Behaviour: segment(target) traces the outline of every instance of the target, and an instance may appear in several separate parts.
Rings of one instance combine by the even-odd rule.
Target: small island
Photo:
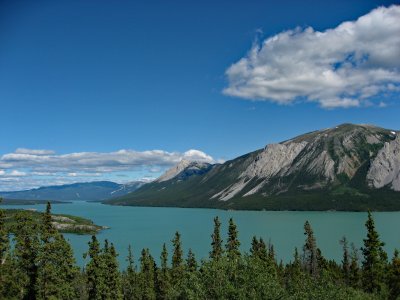
[[[59,232],[64,233],[70,233],[83,235],[86,234],[95,234],[104,229],[109,228],[105,226],[101,226],[94,224],[91,220],[80,217],[70,215],[62,214],[52,214],[52,224]],[[44,214],[33,209],[5,209],[4,211],[6,216],[5,219],[5,223],[8,228],[8,232],[14,232],[14,229],[17,224],[16,219],[17,214],[24,213],[29,214],[33,221],[38,224]]]

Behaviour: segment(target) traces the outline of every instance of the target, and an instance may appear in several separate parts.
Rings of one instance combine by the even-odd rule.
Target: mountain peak
[[[198,174],[204,172],[202,171],[208,170],[211,166],[211,164],[203,162],[195,161],[191,161],[184,159],[182,159],[179,163],[168,170],[155,181],[160,182],[162,182],[170,180],[176,177],[181,174],[186,172],[185,176],[180,176],[182,177],[186,177],[194,174]]]

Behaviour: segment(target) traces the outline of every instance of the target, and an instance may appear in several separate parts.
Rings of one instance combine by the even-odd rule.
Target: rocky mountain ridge
[[[275,209],[297,209],[305,203],[312,209],[314,200],[320,198],[317,204],[330,209],[339,209],[351,203],[352,209],[359,207],[372,207],[377,203],[380,208],[390,202],[390,207],[400,207],[400,141],[399,132],[370,125],[343,124],[332,128],[310,132],[280,143],[270,144],[262,149],[247,154],[219,165],[215,165],[202,169],[202,172],[189,172],[191,163],[185,162],[170,170],[156,181],[146,185],[134,192],[109,202],[114,204],[133,205],[147,205],[203,207]]]

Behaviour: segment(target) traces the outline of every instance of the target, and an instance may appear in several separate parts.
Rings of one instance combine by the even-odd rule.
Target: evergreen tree
[[[351,256],[351,260],[349,268],[349,285],[354,288],[359,288],[360,286],[361,277],[359,265],[359,259],[358,252],[354,244],[351,244],[352,249]]]
[[[210,253],[210,258],[213,259],[217,259],[221,258],[222,254],[223,254],[222,241],[220,234],[220,230],[221,224],[217,215],[214,219],[214,230],[212,236],[211,234],[212,240],[212,244],[211,242],[212,247],[212,251]]]
[[[237,227],[232,218],[230,218],[229,222],[228,233],[228,237],[226,245],[227,256],[230,260],[234,261],[235,260],[240,256],[240,252],[239,247],[240,247],[240,243],[238,239],[238,232]]]
[[[251,244],[251,247],[250,252],[252,256],[257,257],[258,257],[259,247],[259,242],[256,236],[253,236]]]
[[[275,263],[276,261],[275,256],[275,252],[273,244],[269,240],[268,247],[268,257],[270,261],[270,262]],[[260,249],[265,248],[265,244],[261,237],[260,242]]]
[[[106,296],[102,298],[115,300],[122,299],[121,286],[121,281],[119,269],[119,265],[117,259],[118,255],[113,244],[108,248],[108,242],[109,241],[105,240],[105,246],[103,252],[103,256],[105,267],[105,282],[106,286],[105,290],[106,292],[105,294]]]
[[[6,255],[8,253],[9,245],[9,234],[6,229],[5,220],[5,212],[0,207],[0,266],[4,264],[7,258]],[[2,201],[2,198],[0,198],[0,205]]]
[[[389,279],[390,299],[399,299],[400,297],[400,262],[399,251],[396,249],[393,256],[390,268]]]
[[[75,260],[73,256],[72,248],[59,232],[55,229],[52,223],[51,211],[51,207],[50,203],[47,203],[46,212],[42,215],[41,230],[41,243],[38,256],[38,275],[36,287],[36,291],[39,298],[44,299],[75,299],[77,295],[75,290],[74,283],[79,271],[75,265]]]
[[[270,253],[267,251],[265,242],[264,242],[262,238],[261,237],[258,241],[257,237],[253,236],[251,246],[250,252],[252,256],[260,259],[266,261],[266,260],[271,258]],[[273,254],[272,254],[273,256],[275,255]]]
[[[347,285],[349,284],[350,272],[350,257],[349,253],[348,244],[346,237],[344,236],[340,241],[343,251],[342,265],[342,269],[344,280],[344,281]]]
[[[87,286],[88,292],[88,296],[90,300],[101,300],[105,292],[106,288],[105,275],[104,273],[105,271],[103,258],[101,254],[100,244],[97,239],[95,235],[93,235],[91,241],[87,244],[89,244],[89,248],[88,252],[83,255],[85,259],[88,255],[90,258],[90,260],[86,267]]]
[[[154,260],[151,256],[148,249],[143,249],[141,253],[140,263],[139,284],[139,299],[145,299],[147,300],[156,299],[155,284],[155,265]]]
[[[128,264],[126,271],[124,274],[124,281],[123,285],[124,293],[124,299],[138,299],[137,290],[137,279],[136,268],[134,262],[134,258],[132,250],[131,245],[129,245],[128,250],[128,255],[126,260]]]
[[[317,277],[319,272],[318,259],[319,255],[317,251],[316,240],[312,229],[310,223],[306,220],[304,227],[304,235],[306,235],[306,239],[305,243],[303,247],[303,265],[306,271],[314,277]]]
[[[11,251],[9,243],[9,233],[6,227],[5,220],[6,219],[5,212],[0,207],[0,298],[9,299],[20,298],[19,287],[17,283],[18,273],[16,267],[16,263]],[[2,198],[0,198],[0,205],[2,201]]]
[[[165,243],[164,243],[160,258],[161,264],[161,268],[158,270],[157,275],[157,283],[156,287],[157,295],[157,299],[167,299],[168,292],[170,288],[170,275],[168,267],[168,253],[167,248]]]
[[[362,280],[363,286],[365,291],[370,292],[377,292],[381,291],[384,286],[385,278],[385,273],[387,265],[387,255],[383,249],[384,243],[380,241],[379,235],[375,229],[375,224],[371,212],[368,212],[368,218],[365,224],[367,231],[367,237],[364,241],[364,248],[363,246],[362,251],[364,258],[362,265]]]
[[[16,224],[14,236],[15,248],[14,252],[16,260],[16,264],[21,274],[20,283],[23,288],[23,299],[36,299],[36,286],[38,274],[38,268],[37,264],[40,247],[39,230],[36,223],[32,219],[30,215],[26,212],[21,212],[16,215],[17,226]]]
[[[197,271],[198,266],[197,262],[195,258],[195,256],[191,249],[189,249],[188,254],[186,261],[186,265],[188,272],[193,272]]]
[[[181,242],[180,238],[181,236],[178,231],[177,233],[176,231],[174,239],[172,240],[173,246],[172,267],[171,271],[172,279],[173,284],[176,284],[182,279],[183,275],[183,254]]]

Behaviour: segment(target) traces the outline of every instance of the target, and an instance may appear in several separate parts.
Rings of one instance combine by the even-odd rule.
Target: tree
[[[350,257],[349,253],[348,244],[346,237],[345,236],[340,240],[340,244],[342,245],[343,252],[342,265],[342,269],[344,280],[344,281],[347,285],[349,284],[350,272]]]
[[[5,213],[2,208],[1,210],[0,208],[0,265],[4,264],[7,258],[6,255],[8,253],[9,245],[9,234],[7,230],[6,231],[5,218],[6,218]],[[0,198],[0,205],[2,201],[2,198]]]
[[[143,249],[141,253],[140,263],[139,284],[139,299],[156,299],[155,287],[154,282],[155,284],[155,264],[154,260],[150,254],[148,249]]]
[[[306,235],[306,239],[305,243],[303,247],[303,265],[306,271],[314,277],[317,277],[319,272],[318,260],[318,256],[319,256],[317,251],[316,240],[312,229],[310,223],[306,220],[304,227],[304,235]]]
[[[157,286],[156,284],[157,298],[160,299],[167,299],[168,292],[170,288],[170,273],[168,267],[168,253],[167,248],[165,243],[164,243],[160,258],[161,264],[161,268],[158,270],[157,275]]]
[[[231,260],[234,261],[240,256],[240,252],[239,247],[240,247],[240,243],[238,239],[238,232],[237,227],[232,218],[230,218],[229,222],[228,233],[228,237],[226,245],[225,245],[227,253],[227,257]]]
[[[106,285],[105,292],[105,299],[111,299],[115,300],[122,299],[121,286],[121,280],[119,270],[119,265],[117,259],[118,255],[113,244],[109,247],[107,239],[105,242],[105,246],[103,252],[103,257],[105,269],[105,287]]]
[[[93,235],[91,241],[87,244],[89,244],[89,248],[88,252],[83,255],[85,259],[88,255],[90,258],[90,260],[86,267],[87,286],[89,299],[97,300],[102,298],[105,293],[106,286],[104,271],[104,262],[101,255],[100,243],[98,241],[95,235]]]
[[[48,201],[45,213],[42,215],[41,230],[41,243],[38,256],[38,275],[36,287],[36,291],[39,298],[44,299],[49,299],[53,298],[60,299],[75,299],[77,295],[74,287],[74,283],[78,273],[78,269],[75,265],[75,260],[73,256],[73,252],[71,247],[61,234],[55,229],[52,223],[51,210],[51,206]]]
[[[124,291],[124,298],[127,299],[137,299],[137,279],[136,268],[134,263],[134,259],[133,252],[131,246],[132,245],[129,245],[128,250],[128,255],[126,260],[128,264],[126,271],[124,274],[124,281],[123,285]]]
[[[274,255],[273,250],[272,248],[272,253],[267,251],[266,245],[262,238],[261,238],[258,240],[256,236],[253,236],[251,246],[250,252],[252,256],[260,259],[265,261],[268,259],[274,259],[272,258]]]
[[[9,242],[9,233],[5,223],[6,217],[5,212],[0,207],[0,298],[9,299],[20,298],[19,292],[20,288],[17,283],[18,273],[16,266],[15,259],[12,255]],[[0,198],[0,205],[2,201],[2,198]]]
[[[367,231],[367,237],[364,241],[364,248],[363,246],[362,251],[364,258],[362,265],[362,280],[363,286],[365,291],[370,292],[377,292],[381,291],[384,286],[385,278],[385,272],[387,265],[387,255],[383,249],[384,243],[380,241],[379,235],[375,229],[375,224],[371,213],[369,210],[368,214],[368,218],[365,224]]]
[[[220,234],[220,230],[221,224],[217,215],[214,219],[214,230],[212,236],[211,234],[212,240],[212,244],[211,242],[212,247],[212,251],[210,253],[210,258],[213,259],[217,259],[221,258],[222,254],[223,254],[222,241]]]
[[[393,256],[390,268],[389,280],[390,298],[391,299],[399,299],[400,295],[400,262],[399,251],[396,249]]]
[[[188,273],[189,272],[195,272],[197,270],[198,266],[195,256],[191,249],[189,249],[188,254],[186,261],[186,265]]]
[[[36,286],[38,274],[38,267],[37,265],[40,246],[39,228],[27,212],[21,212],[16,215],[17,224],[15,228],[14,238],[15,246],[14,253],[17,267],[21,274],[20,280],[23,290],[23,299],[36,299]]]
[[[360,282],[361,278],[359,264],[359,259],[358,252],[354,244],[351,244],[352,251],[351,254],[351,260],[349,268],[349,285],[354,288],[359,288],[360,286]]]
[[[182,279],[183,275],[183,254],[181,242],[180,238],[181,236],[178,231],[177,233],[176,231],[174,239],[172,240],[173,246],[172,267],[171,272],[173,285],[177,283]]]

